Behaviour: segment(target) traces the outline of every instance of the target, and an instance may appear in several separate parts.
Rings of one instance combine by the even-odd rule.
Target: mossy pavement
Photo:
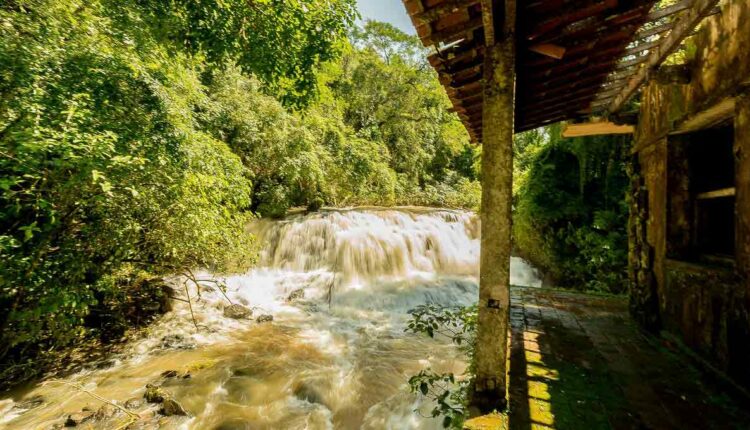
[[[504,413],[475,418],[466,423],[466,428],[473,430],[554,430],[727,429],[750,429],[750,406],[746,397],[719,382],[716,377],[699,370],[671,343],[642,332],[628,315],[626,298],[584,294],[555,290],[514,287],[511,291],[511,347],[509,369],[509,409]]]

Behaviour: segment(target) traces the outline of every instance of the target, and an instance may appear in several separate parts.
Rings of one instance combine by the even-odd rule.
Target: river
[[[161,417],[155,405],[144,404],[132,410],[148,418],[130,428],[201,429],[442,429],[441,419],[427,418],[432,407],[408,391],[407,378],[425,368],[462,374],[466,364],[450,342],[404,333],[409,310],[420,304],[469,305],[476,301],[479,248],[479,225],[476,215],[462,211],[411,208],[393,209],[364,208],[295,215],[281,221],[261,221],[250,228],[263,246],[257,267],[246,274],[226,277],[227,297],[207,282],[194,308],[199,330],[194,327],[186,303],[175,302],[175,309],[152,326],[145,337],[128,345],[109,367],[82,370],[58,383],[39,385],[23,392],[23,398],[0,400],[0,429],[47,429],[64,422],[67,415],[86,407],[96,410],[104,403],[81,391],[80,387],[119,405],[142,396],[148,383],[162,384],[189,413],[186,417]],[[518,258],[511,259],[511,283],[538,287],[541,283],[532,268]],[[228,299],[253,309],[254,317],[273,314],[273,322],[258,323],[253,319],[236,320],[222,315]],[[116,429],[127,422],[124,412],[113,417],[85,422],[78,427]],[[176,371],[178,377],[162,377],[164,371]],[[298,299],[287,300],[294,292]]]

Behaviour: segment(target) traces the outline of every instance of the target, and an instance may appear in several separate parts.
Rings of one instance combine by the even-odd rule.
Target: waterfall
[[[266,245],[261,253],[260,266],[300,272],[331,270],[341,275],[345,281],[370,280],[385,277],[406,277],[422,274],[478,276],[480,219],[472,212],[440,209],[404,208],[405,209],[335,210],[307,215],[296,215],[282,221],[260,223],[254,230],[260,241]],[[535,270],[519,258],[511,258],[511,285],[541,286]]]
[[[442,429],[440,418],[430,418],[431,403],[407,391],[407,378],[425,368],[462,375],[467,364],[450,341],[405,333],[409,310],[426,302],[448,306],[466,306],[477,302],[480,235],[478,216],[466,211],[411,208],[391,209],[369,208],[294,215],[279,221],[260,220],[249,228],[262,245],[257,267],[244,274],[223,277],[224,292],[211,282],[203,283],[193,305],[199,330],[195,329],[186,303],[175,301],[175,310],[149,328],[148,335],[127,345],[111,367],[86,369],[65,379],[119,403],[142,395],[145,384],[158,382],[163,371],[191,372],[191,378],[166,381],[166,386],[193,416],[159,421],[160,428],[187,429],[248,428],[273,429]],[[43,396],[46,406],[24,414],[11,399],[0,399],[0,428],[50,428],[66,414],[91,404],[86,396],[72,396],[66,387],[47,385],[32,389],[23,397]],[[520,258],[511,259],[511,284],[537,286],[542,284],[534,270]],[[229,301],[253,309],[253,319],[236,320],[223,315]],[[254,321],[260,314],[274,315],[272,324]],[[212,278],[211,273],[199,273],[199,278]]]

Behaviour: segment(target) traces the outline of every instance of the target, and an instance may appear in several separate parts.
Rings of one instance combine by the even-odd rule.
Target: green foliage
[[[174,51],[205,55],[209,63],[220,66],[235,62],[244,72],[256,75],[266,84],[271,92],[289,105],[302,106],[312,101],[316,90],[316,72],[322,63],[336,58],[338,44],[357,17],[355,0],[186,0],[141,0],[136,3],[142,12],[142,19],[132,24],[148,24],[162,41],[169,42]]]
[[[480,191],[476,166],[477,154],[432,71],[424,63],[419,42],[386,24],[371,23],[345,40],[356,14],[353,0],[169,1],[141,0],[16,0],[0,4],[0,217],[0,348],[1,376],[30,375],[42,369],[38,361],[91,335],[91,315],[108,315],[114,321],[128,321],[115,315],[131,308],[114,306],[138,297],[151,301],[155,296],[136,293],[139,275],[162,276],[200,267],[219,272],[242,270],[253,263],[254,243],[244,226],[255,215],[282,216],[293,206],[376,204],[409,204],[478,207]]]
[[[409,385],[412,393],[424,396],[435,404],[431,413],[432,417],[443,416],[443,427],[461,429],[468,412],[466,405],[471,378],[474,374],[473,357],[477,317],[477,307],[447,307],[431,304],[420,306],[408,312],[412,317],[405,331],[414,333],[426,335],[432,338],[439,336],[446,337],[452,341],[467,358],[470,364],[463,378],[457,378],[453,373],[436,373],[430,369],[424,369],[409,379]]]
[[[463,423],[468,415],[466,404],[470,382],[466,379],[457,381],[453,373],[437,374],[426,368],[410,378],[408,382],[412,393],[421,395],[431,400],[435,405],[431,413],[432,418],[443,416],[442,424],[444,428],[463,429]]]
[[[515,149],[518,154],[515,167],[515,200],[513,232],[515,244],[519,253],[545,272],[560,286],[616,293],[624,293],[626,286],[627,244],[626,226],[627,222],[625,154],[627,150],[627,138],[606,136],[560,140],[557,126],[545,130],[521,135],[517,138]]]
[[[346,126],[345,136],[351,136],[369,143],[359,147],[367,153],[355,158],[360,167],[378,173],[386,164],[393,173],[390,183],[380,184],[381,191],[386,191],[391,185],[395,187],[395,201],[366,201],[378,204],[416,204],[438,206],[442,205],[477,208],[480,196],[476,163],[478,155],[458,117],[449,111],[451,105],[432,69],[424,63],[424,51],[416,38],[405,34],[387,23],[368,22],[363,29],[353,32],[352,47],[344,52],[341,61],[326,68],[321,75],[321,100],[317,109],[329,116],[337,115],[338,121]]]
[[[124,286],[104,280],[127,264],[156,273],[172,273],[184,267],[203,266],[219,271],[229,268],[228,264],[248,265],[252,256],[251,237],[241,234],[250,216],[251,183],[247,169],[228,147],[199,128],[199,113],[209,100],[199,78],[199,64],[187,57],[167,54],[160,46],[139,33],[140,47],[113,29],[105,3],[38,0],[9,3],[0,9],[0,161],[3,179],[0,188],[0,359],[11,368],[35,365],[31,358],[78,341],[86,335],[85,320],[98,298]]]
[[[209,75],[211,100],[204,116],[206,126],[242,158],[253,177],[253,210],[263,216],[282,218],[291,207],[400,204],[478,208],[481,192],[476,172],[477,152],[457,117],[448,112],[450,105],[433,72],[414,61],[422,51],[417,40],[386,24],[370,22],[365,27],[354,32],[352,44],[345,46],[341,60],[326,63],[318,77],[321,96],[304,111],[291,113],[276,99],[265,94],[261,82],[243,74],[240,67],[233,64],[214,71]]]

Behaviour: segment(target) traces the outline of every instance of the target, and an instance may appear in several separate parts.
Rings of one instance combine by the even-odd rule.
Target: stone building
[[[688,56],[683,64],[663,66],[652,74],[641,95],[637,127],[634,134],[630,234],[631,310],[637,320],[651,330],[663,330],[678,337],[701,356],[744,386],[750,386],[750,164],[750,0],[726,0],[719,3],[721,12],[705,19],[687,49]]]
[[[743,368],[750,360],[749,288],[750,264],[750,102],[745,94],[750,78],[750,0],[569,0],[518,2],[514,0],[403,0],[420,39],[433,52],[428,58],[474,142],[482,145],[482,232],[475,377],[471,390],[471,405],[482,412],[505,406],[507,336],[510,301],[509,282],[513,134],[562,121],[569,123],[564,136],[634,132],[630,235],[631,310],[636,319],[649,329],[673,334],[742,384],[750,386],[750,372]],[[686,62],[671,54],[687,46]],[[633,101],[640,90],[638,112],[633,112]]]

